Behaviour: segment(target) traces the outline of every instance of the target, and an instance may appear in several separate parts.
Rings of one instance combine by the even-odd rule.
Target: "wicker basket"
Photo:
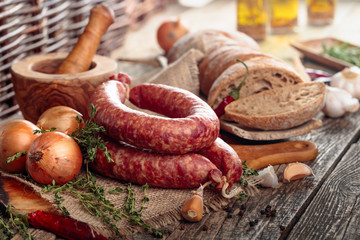
[[[91,8],[97,4],[104,3],[113,9],[115,14],[115,23],[111,25],[106,33],[103,37],[97,53],[106,56],[110,55],[111,51],[121,46],[125,37],[127,29],[133,24],[140,21],[142,17],[163,6],[173,0],[2,0],[0,3],[0,120],[5,118],[19,110],[14,97],[13,87],[11,81],[10,68],[13,62],[30,55],[42,53],[70,51],[73,46],[82,32],[87,23]]]

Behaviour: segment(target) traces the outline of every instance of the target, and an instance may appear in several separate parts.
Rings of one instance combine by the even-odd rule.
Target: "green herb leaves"
[[[0,216],[0,239],[11,239],[18,233],[24,238],[22,239],[27,239],[32,240],[33,236],[30,235],[27,230],[28,228],[26,221],[24,221],[23,215],[17,213],[13,210],[13,206],[9,204],[6,209],[6,213],[8,214],[9,218],[5,220],[5,219]]]
[[[95,116],[96,112],[94,105],[91,105],[91,115],[89,120],[85,122],[85,126],[81,128],[79,126],[70,136],[77,142],[81,149],[85,163],[93,162],[95,160],[96,154],[99,149],[103,151],[106,157],[108,162],[114,161],[111,158],[111,154],[107,151],[106,143],[98,134],[105,132],[105,128],[102,126],[100,126],[96,123],[92,121]],[[76,117],[77,121],[80,123],[82,120],[78,117]]]
[[[323,50],[322,54],[327,54],[338,59],[342,60],[355,65],[356,66],[360,67],[360,48],[350,46],[348,43],[340,44],[335,44],[331,46],[327,46],[324,42],[322,45]]]

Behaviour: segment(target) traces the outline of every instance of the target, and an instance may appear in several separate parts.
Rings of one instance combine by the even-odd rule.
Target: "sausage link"
[[[156,112],[165,115],[166,117],[152,115],[132,109],[124,105],[122,100],[125,93],[121,83],[114,81],[108,81],[97,87],[91,97],[90,102],[95,105],[97,112],[94,121],[105,127],[109,136],[116,140],[123,141],[140,148],[151,149],[159,153],[176,154],[181,154],[198,151],[203,148],[211,146],[218,136],[220,127],[218,118],[212,109],[203,101],[195,95],[185,90],[164,85],[158,84],[144,84],[136,86],[130,90],[130,101],[136,106]]]
[[[105,176],[135,183],[142,185],[148,183],[151,187],[172,188],[194,188],[210,180],[220,186],[224,185],[221,171],[209,160],[199,154],[191,153],[180,155],[169,155],[156,153],[150,150],[139,149],[126,143],[116,142],[112,140],[107,140],[107,148],[114,162],[108,162],[101,150],[98,151],[95,161],[90,164],[90,167],[97,172]],[[216,188],[221,190],[221,187]]]
[[[226,178],[226,180],[229,184],[229,188],[230,187],[239,180],[242,174],[242,163],[240,159],[234,149],[220,138],[217,138],[215,142],[209,147],[201,150],[198,153],[204,156],[209,159],[213,163],[214,163],[217,168],[220,169]]]

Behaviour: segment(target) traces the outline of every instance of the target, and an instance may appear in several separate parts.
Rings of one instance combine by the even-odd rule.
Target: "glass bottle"
[[[306,0],[307,16],[309,25],[320,26],[327,25],[332,23],[335,15],[335,10],[337,2],[337,0]]]
[[[256,40],[261,40],[265,39],[266,35],[267,23],[267,7],[266,0],[237,0],[237,27],[238,31],[244,32]]]
[[[295,31],[298,24],[299,1],[300,0],[269,0],[269,8],[270,22],[271,32],[275,34],[282,34],[291,33]]]

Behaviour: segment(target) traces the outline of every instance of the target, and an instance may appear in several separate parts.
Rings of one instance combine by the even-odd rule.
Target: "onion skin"
[[[161,48],[167,53],[172,47],[175,42],[189,32],[188,28],[182,23],[179,17],[176,19],[170,19],[163,22],[159,27],[157,31],[157,40]]]
[[[37,122],[37,126],[41,129],[50,130],[51,128],[55,128],[57,132],[58,131],[62,132],[66,134],[72,134],[76,130],[78,126],[82,129],[84,122],[82,118],[82,114],[74,109],[66,106],[56,106],[48,109],[42,113]],[[76,119],[76,115],[82,120],[80,125]]]
[[[54,131],[44,133],[34,141],[27,155],[26,164],[26,168],[28,172],[35,181],[41,184],[52,184],[54,179],[56,185],[62,185],[74,179],[81,170],[82,162],[82,156],[80,148],[76,142],[69,136],[61,132]]]
[[[12,173],[20,173],[25,172],[25,167],[26,155],[16,159],[8,164],[7,159],[13,156],[17,152],[21,153],[29,150],[33,142],[40,134],[34,134],[34,130],[40,130],[37,126],[29,121],[21,119],[17,119],[6,122],[2,125],[0,131],[0,169]]]

